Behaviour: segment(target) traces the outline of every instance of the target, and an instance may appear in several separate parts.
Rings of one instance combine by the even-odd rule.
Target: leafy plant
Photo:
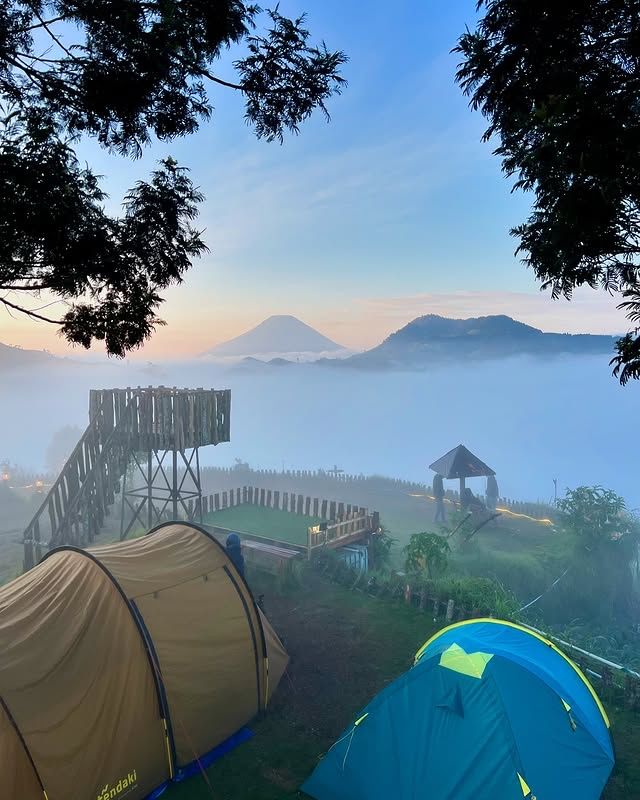
[[[411,535],[409,543],[404,549],[406,555],[405,570],[410,573],[418,573],[425,572],[428,578],[433,578],[444,573],[448,566],[448,559],[450,552],[450,546],[445,538],[437,534],[424,532]]]
[[[638,50],[638,0],[572,0],[533,2],[518,0],[479,0],[480,17],[476,30],[463,33],[455,49],[462,57],[456,77],[474,109],[479,109],[490,121],[483,140],[498,143],[494,153],[501,158],[505,174],[515,177],[515,187],[532,194],[532,209],[527,221],[511,230],[525,261],[553,298],[569,298],[578,286],[601,287],[621,298],[620,306],[634,326],[630,333],[618,342],[615,370],[622,383],[640,376],[640,150],[637,143],[640,126],[637,78]]]
[[[584,486],[567,492],[565,498],[558,501],[561,528],[574,542],[570,587],[575,598],[579,598],[582,604],[582,612],[580,616],[586,619],[611,615],[629,615],[639,602],[634,589],[632,567],[637,564],[640,539],[640,521],[626,509],[624,499],[613,491],[597,486]]]
[[[312,44],[303,16],[290,20],[274,9],[262,16],[260,7],[237,0],[99,0],[3,0],[0,9],[0,307],[56,326],[68,341],[88,348],[95,340],[104,341],[108,353],[119,356],[141,345],[162,322],[157,315],[163,290],[182,281],[193,260],[208,250],[200,232],[191,226],[204,196],[174,159],[166,158],[148,181],[140,181],[125,196],[124,215],[107,214],[99,178],[77,158],[76,143],[87,136],[119,156],[139,157],[153,139],[167,142],[193,133],[213,114],[212,91],[235,91],[245,99],[245,118],[260,139],[282,141],[286,132],[296,133],[316,109],[328,117],[326,102],[345,85],[340,69],[347,59],[342,52]],[[231,63],[236,78],[225,81],[213,72],[227,48],[240,48],[242,56]],[[63,303],[64,314],[40,313],[43,292],[46,304]]]
[[[444,576],[428,582],[428,590],[441,598],[452,599],[457,606],[465,609],[469,612],[476,612],[486,615],[491,615],[499,618],[512,619],[516,617],[519,605],[514,595],[494,579],[474,576]]]
[[[392,553],[392,549],[396,541],[387,531],[384,527],[381,527],[379,532],[372,536],[369,545],[369,558],[374,569],[378,570],[382,570],[388,567],[391,560]]]

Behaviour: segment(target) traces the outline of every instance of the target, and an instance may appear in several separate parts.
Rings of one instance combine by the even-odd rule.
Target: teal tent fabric
[[[549,642],[521,627],[494,620],[479,620],[447,628],[421,651],[414,666],[372,700],[336,742],[301,789],[316,800],[546,800],[599,800],[615,760],[606,714],[581,672]]]

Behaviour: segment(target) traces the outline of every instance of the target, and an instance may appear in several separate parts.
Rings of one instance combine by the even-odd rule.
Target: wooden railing
[[[328,524],[308,527],[307,552],[307,557],[311,558],[314,550],[318,548],[343,546],[346,542],[359,540],[377,529],[379,522],[374,514],[369,514],[365,508],[345,514],[342,518]]]
[[[113,390],[91,390],[88,426],[24,532],[24,570],[29,569],[41,559],[44,550],[64,544],[83,547],[91,543],[101,528],[110,506],[114,504],[116,494],[121,490],[127,468],[133,454],[163,450],[181,451],[230,440],[230,392],[199,389],[194,390],[160,387],[139,387]]]
[[[252,469],[244,464],[233,467],[205,467],[201,469],[203,485],[215,486],[223,488],[232,487],[242,484],[282,489],[287,486],[306,493],[338,493],[348,496],[350,489],[355,494],[366,488],[369,492],[431,495],[431,486],[426,483],[398,479],[377,475],[336,473],[322,470],[294,470]],[[552,504],[540,502],[523,501],[502,497],[497,505],[515,514],[520,514],[539,519],[554,519],[556,512]],[[455,503],[459,502],[459,493],[454,490],[447,490],[446,498]]]
[[[304,552],[310,558],[314,550],[323,547],[335,547],[364,538],[366,534],[377,530],[379,526],[379,514],[362,507],[341,502],[263,488],[243,486],[209,495],[205,495],[201,498],[203,515],[220,510],[241,505],[250,504],[285,511],[302,516],[319,518],[323,522],[307,528],[307,541],[306,546],[289,543],[285,546]],[[254,534],[256,538],[269,543],[282,545],[281,542]]]
[[[23,534],[24,552],[23,567],[25,572],[41,560],[43,550],[63,544],[72,544],[81,547],[91,543],[103,524],[109,506],[113,504],[128,464],[129,448],[127,439],[121,436],[119,428],[114,426],[106,437],[100,427],[101,417],[98,412],[91,420],[87,428]]]

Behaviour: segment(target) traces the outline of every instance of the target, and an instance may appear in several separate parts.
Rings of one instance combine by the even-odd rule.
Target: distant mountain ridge
[[[435,315],[425,315],[414,320],[388,337],[378,346],[345,360],[345,365],[361,367],[422,367],[437,363],[459,362],[494,359],[517,355],[551,356],[565,354],[579,355],[613,353],[616,337],[599,335],[547,333],[504,315],[497,315],[466,319],[453,319]]]
[[[345,349],[342,346],[331,340],[297,318],[289,315],[276,315],[268,318],[252,329],[228,341],[219,344],[206,351],[203,356],[238,357],[272,354],[303,353],[334,353]]]
[[[16,346],[12,346],[0,343],[0,370],[5,370],[32,367],[41,364],[59,360],[46,351],[26,350]]]

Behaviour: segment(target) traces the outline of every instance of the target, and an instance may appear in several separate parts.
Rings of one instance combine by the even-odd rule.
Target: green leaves
[[[323,43],[320,47],[309,46],[309,31],[304,28],[304,16],[294,21],[284,18],[277,10],[267,12],[273,24],[265,38],[257,35],[247,37],[249,56],[234,63],[241,76],[241,86],[247,97],[246,121],[254,125],[259,138],[283,141],[285,129],[298,134],[300,124],[318,108],[330,119],[325,101],[334,94],[339,94],[346,83],[339,70],[348,60],[343,52],[330,52]]]
[[[289,21],[276,10],[269,12],[265,35],[255,33],[262,14],[257,6],[229,0],[0,0],[0,187],[0,306],[57,324],[68,341],[88,348],[94,340],[104,341],[108,353],[119,356],[142,344],[161,322],[157,315],[163,289],[182,280],[193,259],[207,251],[200,232],[191,226],[203,197],[183,169],[170,159],[126,195],[123,217],[109,217],[102,205],[104,194],[95,175],[75,159],[74,144],[80,136],[91,136],[119,155],[137,157],[152,139],[169,140],[192,133],[212,115],[211,89],[242,92],[246,100],[246,118],[260,138],[282,141],[286,131],[297,133],[302,123],[318,108],[328,117],[327,100],[345,85],[340,70],[347,57],[311,43],[303,18]],[[31,310],[22,299],[42,290],[69,305],[61,320],[46,318]],[[237,80],[221,80],[211,70],[226,49],[244,44],[249,55],[236,61]]]
[[[561,521],[562,526],[576,535],[589,548],[609,547],[610,545],[620,543],[622,539],[627,538],[638,540],[640,532],[640,525],[637,519],[627,512],[623,498],[611,490],[607,490],[599,486],[585,486],[572,490],[567,490],[565,498],[558,500],[557,505],[562,514]]]
[[[626,615],[637,612],[638,598],[633,586],[632,565],[638,561],[638,547],[640,543],[640,520],[627,510],[623,498],[612,491],[598,486],[583,486],[573,490],[568,490],[565,497],[557,502],[561,515],[560,525],[566,535],[572,536],[575,542],[572,570],[575,596],[584,595],[583,608],[587,609],[590,603],[595,603],[599,615],[614,614]]]
[[[31,114],[0,124],[0,287],[20,295],[31,290],[48,292],[66,301],[69,308],[59,321],[62,333],[71,342],[88,348],[94,340],[105,341],[108,353],[122,357],[128,350],[140,346],[160,322],[156,314],[161,301],[158,291],[180,281],[193,260],[207,249],[199,233],[191,225],[202,196],[189,179],[186,171],[169,158],[153,173],[150,183],[140,182],[126,197],[124,217],[114,218],[106,214],[102,204],[104,196],[93,173],[80,166],[71,147],[60,139],[58,125],[44,115]]]
[[[640,64],[640,38],[637,25],[638,5],[634,0],[607,0],[524,3],[517,0],[482,0],[477,6],[485,11],[475,31],[461,35],[455,50],[462,58],[456,77],[472,107],[481,111],[489,121],[484,140],[495,137],[504,172],[515,179],[515,187],[532,193],[532,211],[527,221],[511,230],[524,261],[554,298],[570,298],[574,288],[585,285],[623,295],[621,307],[631,321],[640,309],[638,274],[640,267],[640,106],[637,101]],[[611,365],[622,383],[640,376],[640,327],[636,327],[619,344]]]
[[[434,578],[444,573],[448,566],[448,558],[450,551],[450,547],[446,539],[438,534],[422,532],[411,536],[409,543],[404,549],[406,555],[405,570],[410,573],[417,573],[426,572],[428,578]]]

